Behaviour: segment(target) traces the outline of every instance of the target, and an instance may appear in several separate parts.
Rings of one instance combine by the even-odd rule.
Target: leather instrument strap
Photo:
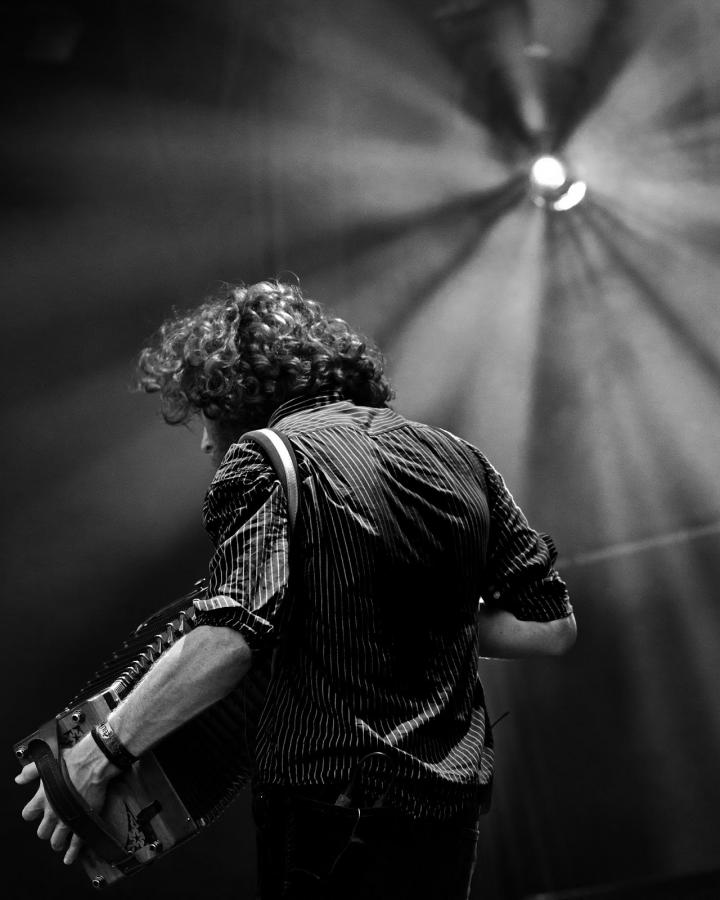
[[[286,497],[288,510],[288,542],[291,543],[298,515],[299,503],[299,479],[297,459],[290,440],[280,432],[267,428],[248,432],[243,435],[243,440],[251,440],[261,446],[281,482]],[[281,635],[272,655],[270,673],[274,673],[286,651],[288,636],[287,632]]]
[[[297,519],[299,503],[299,481],[296,456],[290,440],[283,434],[268,428],[248,432],[243,435],[243,440],[251,440],[260,445],[279,478],[283,487],[287,500],[288,508],[289,530],[291,536]]]
[[[32,740],[28,746],[28,754],[36,765],[44,786],[47,798],[59,818],[76,834],[110,863],[121,870],[137,863],[133,854],[129,853],[108,828],[102,818],[90,808],[71,783],[59,751],[57,730],[55,735],[47,734]],[[55,729],[59,729],[59,724],[54,720]]]

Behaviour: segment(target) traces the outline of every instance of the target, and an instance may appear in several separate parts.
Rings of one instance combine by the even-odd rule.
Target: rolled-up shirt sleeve
[[[520,620],[544,622],[567,617],[573,612],[567,588],[554,566],[558,554],[550,536],[533,530],[522,511],[517,505],[499,473],[483,457],[483,464],[490,515],[490,528],[487,558],[487,580],[483,600],[488,604],[508,610]]]
[[[253,652],[265,650],[274,645],[287,591],[288,575],[288,540],[287,501],[282,487],[272,467],[254,445],[241,443],[231,446],[207,493],[203,511],[203,523],[215,547],[209,566],[207,597],[195,601],[197,625],[220,625],[234,628],[241,633]]]

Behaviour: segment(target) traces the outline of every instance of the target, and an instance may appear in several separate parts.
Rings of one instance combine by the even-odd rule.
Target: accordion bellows
[[[130,771],[112,782],[101,818],[126,853],[124,861],[111,863],[88,845],[80,858],[94,886],[103,887],[159,858],[217,819],[253,774],[256,726],[265,700],[270,668],[269,663],[259,662],[229,695],[167,737],[137,761]],[[162,609],[139,625],[93,676],[62,712],[15,747],[16,754],[23,764],[33,760],[32,750],[38,741],[63,747],[71,746],[106,716],[129,692],[167,649],[195,626],[194,601],[205,595],[204,583],[198,582],[194,591]]]

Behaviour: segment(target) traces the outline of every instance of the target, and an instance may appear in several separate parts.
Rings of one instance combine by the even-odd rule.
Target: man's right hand
[[[77,791],[94,812],[101,812],[104,805],[108,782],[121,771],[112,764],[97,746],[89,734],[62,755],[70,780]],[[23,819],[31,821],[41,818],[37,831],[38,838],[49,841],[53,850],[64,853],[64,863],[70,866],[78,857],[82,848],[82,839],[72,833],[71,829],[59,818],[45,794],[44,785],[40,783],[35,794],[22,810]],[[14,779],[19,785],[35,783],[40,777],[35,763],[28,763]]]

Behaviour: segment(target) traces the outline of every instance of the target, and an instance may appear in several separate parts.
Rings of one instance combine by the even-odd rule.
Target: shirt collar
[[[274,411],[269,420],[268,427],[274,427],[278,421],[301,411],[307,411],[319,408],[335,403],[339,402],[343,399],[339,391],[332,391],[328,390],[309,396],[301,396],[292,398],[284,402]]]

